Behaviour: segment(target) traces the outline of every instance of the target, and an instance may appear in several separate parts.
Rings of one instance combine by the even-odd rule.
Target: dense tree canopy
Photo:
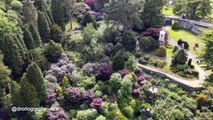
[[[211,0],[178,0],[176,3],[175,7],[174,8],[174,12],[179,15],[184,14],[186,14],[186,17],[188,17],[192,19],[197,19],[199,18],[208,16],[212,11]]]

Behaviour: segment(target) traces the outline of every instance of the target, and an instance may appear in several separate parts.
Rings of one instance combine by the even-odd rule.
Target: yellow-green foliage
[[[57,95],[60,95],[62,92],[62,88],[61,87],[57,87],[56,91]]]
[[[207,96],[203,94],[198,94],[200,95],[197,95],[196,99],[198,102],[202,102],[203,103],[207,102]]]
[[[62,81],[62,87],[67,88],[71,86],[68,78],[65,76]]]
[[[111,111],[111,114],[114,119],[115,120],[128,120],[121,112],[119,109],[114,109],[116,110]]]
[[[157,52],[157,56],[162,57],[166,57],[167,53],[167,49],[163,46],[161,46]]]
[[[123,114],[129,118],[132,118],[134,113],[134,111],[132,107],[130,106],[128,106],[123,109]]]

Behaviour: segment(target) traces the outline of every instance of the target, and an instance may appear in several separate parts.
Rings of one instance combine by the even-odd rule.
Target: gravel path
[[[162,74],[164,75],[171,80],[172,80],[177,83],[181,85],[182,85],[192,88],[198,88],[202,87],[204,81],[207,77],[208,76],[204,70],[197,64],[197,55],[196,55],[193,53],[189,51],[186,51],[188,55],[189,58],[191,58],[196,70],[199,71],[199,79],[197,80],[191,80],[193,81],[181,79],[166,73],[165,72],[159,71],[153,68],[139,64],[138,62],[138,65],[143,69],[145,69],[153,72]],[[143,52],[144,55],[148,55],[152,57],[157,59],[164,60],[168,61],[172,59],[167,58],[163,58],[153,55],[149,53]],[[174,46],[178,46],[177,42],[169,38],[168,42],[172,45]],[[165,30],[169,30],[170,28],[170,26],[168,26],[164,27]]]

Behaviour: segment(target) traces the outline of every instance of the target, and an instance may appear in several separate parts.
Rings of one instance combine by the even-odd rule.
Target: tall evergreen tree
[[[21,87],[20,88],[19,95],[21,96],[19,96],[21,100],[20,102],[20,106],[23,107],[38,107],[40,104],[40,100],[37,95],[36,88],[37,87],[35,87],[28,82],[26,78],[26,75],[24,74],[20,84]]]
[[[12,81],[10,85],[11,87],[10,91],[11,97],[11,98],[13,105],[18,106],[22,105],[21,104],[21,97],[19,92],[20,88],[20,86],[16,81]]]
[[[37,11],[32,1],[31,0],[27,0],[23,2],[23,14],[25,18],[25,22],[27,23],[31,23],[31,22],[35,24],[36,24],[37,18]]]
[[[161,10],[163,6],[163,0],[145,0],[145,3],[143,12],[141,12],[141,19],[144,23],[144,25],[146,28],[151,27],[161,27],[163,22],[163,16],[161,12]]]
[[[29,31],[30,31],[33,38],[35,47],[40,47],[41,43],[41,40],[38,30],[32,22],[29,27]]]
[[[28,29],[28,26],[25,25],[22,29],[23,29],[24,35],[24,41],[28,49],[34,49],[35,47],[34,41],[32,36]]]
[[[51,23],[55,23],[51,12],[51,9],[47,9],[46,12],[46,13],[50,19],[51,21]]]
[[[23,66],[24,62],[22,58],[22,52],[23,52],[22,48],[18,47],[21,46],[18,44],[20,44],[16,37],[10,34],[5,34],[3,40],[3,52],[5,56],[4,57],[4,63],[9,66],[10,69],[11,67],[12,73],[14,73],[16,75],[21,75],[23,71]]]
[[[41,38],[43,42],[48,42],[50,35],[50,28],[47,20],[43,12],[38,12],[38,30],[40,34]]]
[[[45,11],[46,7],[46,5],[44,1],[45,0],[35,0],[34,3],[35,7],[40,11]]]
[[[47,20],[49,26],[51,27],[52,25],[52,23],[49,17],[45,11],[44,14]]]
[[[131,29],[133,27],[135,19],[137,19],[139,9],[137,8],[139,8],[137,4],[134,4],[127,0],[111,0],[111,1],[108,7],[106,7],[106,12],[107,14],[106,21],[111,22],[113,22],[120,25],[120,24],[124,26],[125,29]]]
[[[9,74],[10,76],[10,69],[9,71],[8,67],[5,66],[3,62],[3,56],[0,51],[0,106],[2,106],[4,100],[4,96],[8,94],[6,91],[8,87],[8,85],[10,81]]]
[[[47,95],[46,94],[46,90],[44,80],[44,78],[40,68],[39,67],[36,63],[32,63],[32,64],[28,66],[26,73],[26,78],[30,84],[34,86],[35,87],[38,94],[39,95],[37,95],[40,100],[43,101],[44,101]]]
[[[65,28],[65,12],[63,6],[64,0],[52,0],[51,3],[51,10],[53,18],[56,24],[58,24],[61,28],[62,29],[64,30]]]

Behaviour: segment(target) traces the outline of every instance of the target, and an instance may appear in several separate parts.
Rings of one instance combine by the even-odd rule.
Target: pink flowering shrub
[[[142,83],[146,80],[145,79],[143,76],[139,76],[137,79],[138,84],[144,84]]]
[[[112,68],[109,64],[105,63],[102,63],[99,68],[96,74],[95,73],[96,80],[100,80],[105,81],[110,79],[110,75],[111,77],[113,70],[112,72]]]
[[[67,90],[66,94],[65,92],[65,98],[66,102],[67,102],[71,104],[79,104],[83,102],[91,102],[94,98],[95,96],[93,92],[89,91],[85,91],[77,87],[69,87]]]
[[[160,39],[159,38],[160,33],[161,29],[159,28],[150,28],[146,29],[146,30],[147,31],[143,32],[143,35],[147,37],[150,36],[152,37],[156,40]],[[166,31],[165,40],[168,40],[168,34]]]
[[[118,72],[121,76],[123,78],[128,74],[129,74],[128,70],[124,69],[123,70],[119,70]]]
[[[51,105],[56,101],[57,97],[56,99],[56,94],[54,90],[49,89],[47,93],[47,97],[46,102],[48,105]]]
[[[96,1],[97,0],[85,0],[85,2],[89,7],[90,5],[90,7],[95,5]]]
[[[65,112],[62,108],[59,108],[55,109],[51,109],[46,115],[46,120],[68,120],[68,117]]]
[[[90,105],[90,106],[98,111],[100,111],[101,107],[103,103],[103,102],[102,98],[98,98],[94,99]]]

